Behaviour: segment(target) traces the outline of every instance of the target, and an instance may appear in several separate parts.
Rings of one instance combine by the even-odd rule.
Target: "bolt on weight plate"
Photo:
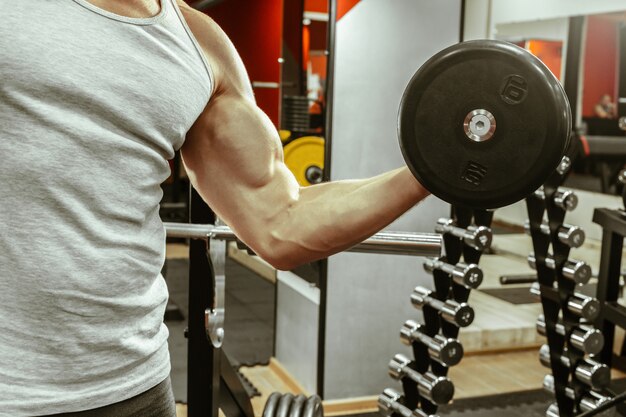
[[[572,124],[569,102],[561,85],[544,64],[528,51],[507,42],[490,40],[479,40],[456,44],[436,54],[420,67],[407,86],[400,105],[398,128],[400,146],[407,165],[420,183],[436,196],[454,205],[485,209],[492,209],[511,204],[526,197],[537,189],[558,166],[568,145]]]

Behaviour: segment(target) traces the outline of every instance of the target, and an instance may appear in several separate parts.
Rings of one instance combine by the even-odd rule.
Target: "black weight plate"
[[[268,398],[265,404],[263,412],[261,417],[275,417],[279,401],[282,397],[282,394],[278,392],[273,392]]]
[[[284,393],[278,404],[277,412],[276,413],[276,417],[288,417],[291,405],[294,398],[293,394],[289,393]]]
[[[305,403],[304,408],[303,417],[323,417],[323,412],[322,401],[320,397],[316,395],[312,395],[314,396],[309,397]]]
[[[303,415],[303,411],[305,402],[307,399],[307,397],[301,394],[298,394],[293,400],[290,409],[289,413],[289,417],[302,417]]]
[[[404,158],[415,177],[433,194],[454,205],[477,208],[496,208],[511,204],[525,197],[538,188],[557,167],[568,145],[571,127],[571,117],[569,103],[559,82],[542,62],[527,51],[507,42],[487,40],[479,40],[456,44],[436,54],[419,69],[408,84],[403,96],[399,113],[399,139]],[[466,133],[464,123],[469,113],[480,108],[492,113],[496,126],[492,137],[483,141],[471,140]]]

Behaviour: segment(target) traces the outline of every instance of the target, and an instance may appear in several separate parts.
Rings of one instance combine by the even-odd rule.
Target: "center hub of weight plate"
[[[496,121],[493,115],[488,111],[484,109],[477,109],[469,112],[463,123],[465,133],[470,140],[477,142],[482,142],[492,138],[496,128]]]

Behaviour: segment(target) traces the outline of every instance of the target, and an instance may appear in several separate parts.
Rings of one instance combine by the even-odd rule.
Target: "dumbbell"
[[[386,388],[378,398],[378,408],[381,414],[382,414],[386,417],[390,417],[394,414],[404,417],[438,417],[435,415],[429,415],[419,409],[411,410],[400,402],[402,399],[402,395],[396,391],[390,388]]]
[[[579,404],[580,411],[585,412],[595,409],[605,402],[610,400],[611,398],[590,390],[590,392],[582,394]],[[549,374],[544,377],[543,384],[543,389],[551,394],[555,394],[555,386],[554,375]],[[565,387],[565,396],[571,400],[575,400],[575,391],[570,387],[569,386]],[[556,416],[558,416],[558,407]]]
[[[421,330],[423,326],[412,320],[407,320],[402,327],[400,333],[401,340],[405,345],[410,345],[414,342],[420,343],[428,348],[428,353],[430,358],[447,367],[453,366],[459,363],[463,356],[464,352],[462,344],[456,339],[448,338],[438,334],[432,337],[425,334]]]
[[[578,317],[588,321],[594,321],[600,315],[600,303],[596,298],[590,297],[580,293],[575,293],[570,296],[567,302],[567,308],[570,313],[574,314]],[[540,287],[540,283],[533,283],[530,288],[530,293],[538,297],[541,297]]]
[[[562,188],[558,188],[555,192],[553,196],[553,201],[556,206],[564,210],[568,211],[572,211],[576,209],[578,202],[578,198],[574,191],[572,190]],[[545,193],[544,188],[542,185],[534,194],[539,200],[545,201]]]
[[[573,281],[577,284],[585,284],[590,280],[592,273],[591,267],[586,262],[577,260],[566,260],[561,270],[563,276]],[[555,261],[553,257],[549,256],[545,258],[545,263],[547,267],[553,270],[556,269]],[[536,269],[536,259],[533,251],[531,252],[527,259],[528,263],[531,268]]]
[[[389,374],[394,380],[400,380],[408,378],[417,384],[419,394],[434,404],[447,404],[452,398],[454,394],[454,386],[450,380],[446,377],[441,376],[437,376],[429,372],[421,374],[410,367],[411,361],[409,358],[401,354],[396,354],[393,359],[389,362],[388,368]]]
[[[584,358],[576,363],[574,374],[579,381],[593,388],[601,388],[607,386],[610,382],[610,368],[606,365],[589,358]],[[541,346],[539,353],[539,357],[541,364],[548,368],[551,368],[550,359],[550,350],[548,345],[545,344]],[[571,360],[564,354],[559,357],[559,361],[567,368],[571,368]]]
[[[557,235],[558,239],[564,244],[572,248],[578,248],[584,243],[585,237],[585,233],[582,227],[564,224],[559,227]],[[540,224],[540,230],[543,234],[550,235],[550,229],[547,221]],[[530,235],[530,222],[527,220],[524,225],[524,227],[526,234]]]
[[[483,278],[483,272],[475,263],[467,264],[460,262],[455,265],[449,264],[445,262],[440,258],[429,258],[424,263],[424,269],[428,272],[432,274],[435,269],[440,270],[451,275],[453,280],[458,284],[466,287],[472,289],[478,288],[482,282]]]
[[[580,325],[573,328],[569,335],[570,344],[579,350],[587,354],[596,354],[600,352],[604,345],[604,338],[602,332],[589,326]],[[546,336],[546,325],[544,315],[540,315],[537,320],[536,325],[537,330],[540,335]],[[557,323],[555,327],[556,333],[565,337],[567,332],[563,324]]]
[[[446,300],[445,302],[437,299],[432,296],[432,291],[420,286],[416,286],[411,295],[411,303],[417,308],[421,308],[426,305],[429,306],[438,311],[442,318],[446,321],[459,327],[467,327],[474,321],[474,310],[466,303],[459,303],[453,300]]]
[[[470,226],[466,229],[456,227],[453,220],[446,218],[439,218],[435,227],[435,232],[443,234],[450,234],[460,238],[469,246],[479,251],[487,250],[491,246],[492,238],[492,234],[491,229],[485,226]]]

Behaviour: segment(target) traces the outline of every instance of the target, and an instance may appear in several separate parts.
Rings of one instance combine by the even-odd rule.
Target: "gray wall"
[[[400,166],[404,163],[398,147],[396,129],[399,102],[408,80],[425,60],[443,48],[459,41],[461,0],[363,0],[337,23],[337,28],[332,150],[332,179],[360,178],[374,175]],[[387,375],[387,363],[394,354],[405,350],[398,337],[400,326],[408,318],[422,318],[409,302],[410,292],[415,285],[431,285],[432,278],[423,272],[421,258],[343,253],[329,259],[324,379],[324,399],[335,399],[379,394],[384,387],[394,385]],[[394,230],[432,231],[437,218],[448,215],[449,206],[434,197],[430,197],[389,227]]]

